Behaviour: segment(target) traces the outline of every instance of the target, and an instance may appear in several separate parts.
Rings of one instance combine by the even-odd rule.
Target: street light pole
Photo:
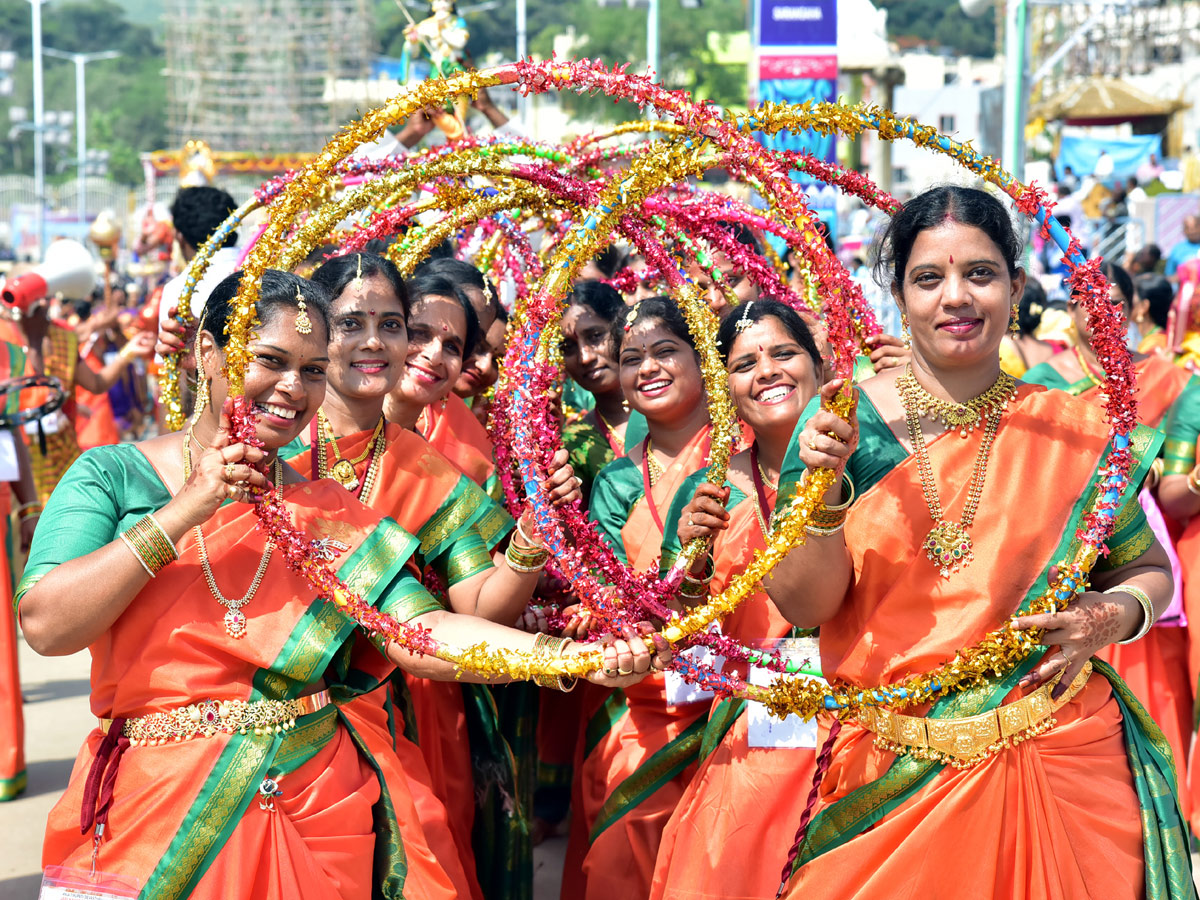
[[[38,261],[44,255],[46,244],[44,112],[41,5],[44,0],[29,0],[31,8],[33,104],[34,110],[34,174],[37,209]]]
[[[659,28],[660,20],[659,0],[649,0],[649,6],[647,14],[647,58],[648,72],[661,82],[662,74],[659,69]]]
[[[86,172],[87,160],[85,66],[88,62],[119,57],[121,53],[117,51],[105,51],[90,53],[71,53],[45,47],[43,52],[53,57],[70,60],[75,64],[76,115],[77,213],[79,221],[86,226],[87,220],[87,204]]]

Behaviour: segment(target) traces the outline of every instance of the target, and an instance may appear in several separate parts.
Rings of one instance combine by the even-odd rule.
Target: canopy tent
[[[1183,101],[1161,99],[1118,79],[1096,76],[1079,82],[1036,104],[1031,110],[1031,119],[1058,120],[1070,125],[1113,125],[1129,122],[1136,123],[1149,119],[1164,119],[1188,105]]]

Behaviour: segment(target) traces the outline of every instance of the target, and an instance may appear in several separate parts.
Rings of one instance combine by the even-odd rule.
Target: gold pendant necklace
[[[1002,402],[990,401],[980,418],[986,417],[986,426],[973,469],[966,500],[960,522],[954,522],[944,518],[930,459],[920,422],[920,411],[929,407],[922,402],[928,393],[918,386],[909,368],[897,382],[898,394],[906,414],[906,424],[917,465],[923,493],[933,524],[922,545],[928,559],[939,567],[941,576],[946,579],[973,560],[973,543],[969,532],[982,494],[990,452],[1003,413],[1013,392],[1015,383],[1010,377],[1003,373],[985,395],[994,393],[999,386],[1004,392]],[[968,409],[979,397],[960,406]]]
[[[897,381],[897,389],[902,399],[907,395],[918,416],[941,422],[947,429],[958,430],[963,437],[979,426],[984,419],[1003,412],[1009,402],[1016,398],[1016,381],[1003,372],[985,392],[960,404],[935,397],[921,386],[915,377],[911,365],[907,365],[904,372]]]
[[[353,492],[359,485],[356,469],[371,453],[383,429],[384,419],[381,415],[372,436],[362,454],[353,459],[345,458],[340,455],[336,437],[331,426],[322,409],[317,412],[318,426],[321,438],[317,451],[318,478],[331,477],[348,490]],[[326,467],[326,445],[332,445],[335,459],[331,466]]]
[[[648,438],[645,445],[645,457],[649,475],[649,479],[651,486],[656,485],[660,478],[665,474],[663,468],[657,459],[653,456],[651,442]]]
[[[195,525],[194,532],[203,573],[211,594],[225,608],[224,625],[227,635],[238,640],[246,635],[247,619],[241,609],[252,600],[260,586],[269,564],[274,545],[273,540],[268,539],[264,552],[253,580],[248,590],[241,598],[231,599],[224,596],[217,585],[209,559],[201,525]],[[283,497],[283,465],[276,459],[273,464],[275,497],[281,502]],[[185,439],[183,458],[185,479],[191,475],[192,458],[188,435]]]

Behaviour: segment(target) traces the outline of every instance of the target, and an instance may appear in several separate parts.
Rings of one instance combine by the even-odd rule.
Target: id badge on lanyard
[[[815,748],[817,743],[817,720],[805,721],[793,714],[781,720],[770,715],[762,703],[747,704],[748,746],[752,748],[775,749]],[[801,637],[764,641],[763,648],[768,651],[778,650],[784,659],[802,664],[802,677],[813,677],[812,673],[820,673],[820,661],[817,637]],[[767,668],[752,666],[749,671],[748,682],[755,685],[770,686],[778,676]]]

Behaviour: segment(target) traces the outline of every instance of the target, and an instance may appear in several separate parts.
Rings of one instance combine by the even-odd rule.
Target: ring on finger
[[[623,666],[618,666],[618,674],[624,676],[628,675],[633,674],[634,670],[634,666],[631,664],[627,671]]]
[[[226,463],[223,467],[223,474],[226,481],[232,481],[234,476],[235,466],[233,463]]]
[[[817,451],[816,440],[816,436],[812,436],[809,440],[807,444],[809,449],[813,451]]]

